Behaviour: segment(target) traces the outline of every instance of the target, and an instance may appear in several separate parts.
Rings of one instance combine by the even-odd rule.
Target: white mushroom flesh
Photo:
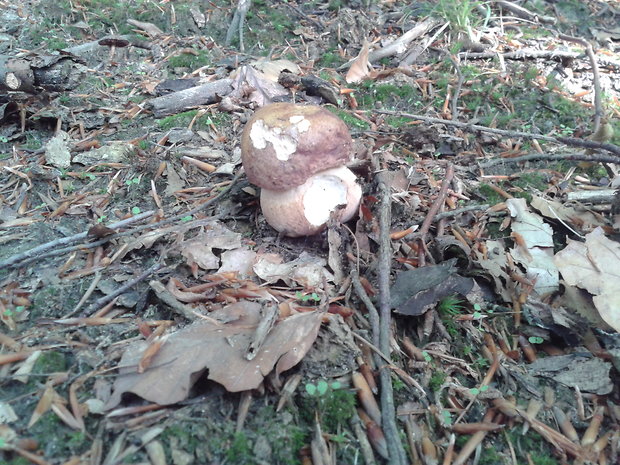
[[[339,206],[344,206],[347,202],[347,187],[344,181],[340,178],[334,175],[319,174],[309,179],[309,184],[303,198],[303,202],[304,214],[308,222],[314,226],[320,226],[326,223],[329,219],[330,214]]]

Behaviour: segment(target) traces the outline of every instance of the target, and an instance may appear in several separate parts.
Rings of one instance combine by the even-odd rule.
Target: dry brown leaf
[[[229,250],[241,247],[241,234],[232,231],[225,227],[219,223],[215,223],[206,227],[205,230],[192,239],[183,243],[181,247],[181,253],[187,260],[189,266],[196,265],[205,270],[219,269],[220,265],[220,258],[212,252],[213,248],[224,250]]]
[[[556,220],[560,220],[582,231],[588,232],[599,226],[605,226],[604,221],[591,212],[583,208],[580,210],[571,206],[567,206],[559,202],[543,198],[544,197],[534,196],[531,202],[531,206],[539,211],[544,217]]]
[[[287,59],[269,60],[263,58],[251,63],[252,67],[262,72],[265,76],[265,77],[273,82],[277,83],[281,72],[287,70],[295,74],[300,74],[301,70],[299,66],[293,62]]]
[[[232,393],[257,388],[268,374],[275,370],[276,376],[294,366],[304,357],[316,338],[323,316],[320,312],[298,313],[276,323],[251,361],[246,359],[246,353],[261,317],[261,305],[254,302],[242,301],[209,314],[215,320],[196,322],[169,336],[167,342],[152,359],[150,368],[141,374],[136,371],[147,344],[141,343],[133,345],[126,350],[119,365],[119,376],[114,383],[114,391],[105,408],[112,408],[119,404],[123,393],[131,392],[149,401],[162,405],[172,404],[185,399],[191,386],[204,371],[208,371],[208,378],[221,384]]]
[[[160,350],[165,343],[167,338],[163,336],[162,338],[158,338],[150,342],[143,354],[138,365],[137,372],[141,374],[143,373],[151,366],[153,359]]]
[[[558,271],[553,262],[553,245],[552,228],[541,217],[530,210],[525,199],[507,199],[506,204],[513,219],[511,224],[512,236],[515,241],[515,245],[511,250],[511,255],[515,260],[526,268],[526,277],[534,283],[534,289],[541,295],[556,291],[559,285]]]
[[[351,65],[345,79],[347,83],[357,83],[362,81],[369,73],[372,67],[368,59],[369,51],[369,42],[365,40],[361,49],[358,55],[351,64]]]
[[[259,107],[275,102],[277,97],[282,97],[288,95],[289,91],[279,84],[270,80],[262,72],[258,71],[251,66],[242,66],[239,69],[233,83],[234,92],[230,96],[240,98],[248,98]]]
[[[586,236],[585,243],[569,240],[567,247],[555,255],[554,261],[565,281],[570,285],[584,289],[593,295],[593,302],[604,321],[620,333],[620,244],[607,238],[602,228],[597,228]]]
[[[282,263],[282,257],[277,254],[258,254],[255,261],[253,268],[254,273],[263,280],[269,283],[274,283],[281,280],[290,285],[293,281],[307,289],[315,288],[321,285],[324,279],[329,282],[333,282],[333,276],[326,268],[327,263],[325,259],[311,255],[306,252],[302,252],[298,258],[290,262]]]
[[[48,384],[45,389],[34,411],[28,424],[28,428],[34,425],[40,418],[40,417],[50,409],[52,402],[56,394],[51,384]]]

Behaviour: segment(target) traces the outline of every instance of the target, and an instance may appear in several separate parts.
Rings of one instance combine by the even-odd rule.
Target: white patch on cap
[[[297,141],[287,134],[283,134],[282,128],[276,127],[270,128],[265,124],[263,120],[258,120],[251,125],[250,136],[254,147],[260,150],[267,148],[267,143],[271,143],[277,159],[281,161],[287,161],[297,148]]]
[[[321,226],[328,221],[331,213],[340,205],[346,205],[347,201],[347,187],[344,181],[335,175],[319,175],[309,180],[310,184],[305,193],[303,201],[304,214],[308,222],[314,226]]]
[[[296,116],[291,116],[289,119],[290,123],[294,125],[298,131],[299,132],[306,132],[310,127],[310,121],[307,119],[302,115],[294,115]]]

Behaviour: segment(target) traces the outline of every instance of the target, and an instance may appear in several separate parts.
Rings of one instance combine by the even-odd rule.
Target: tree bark
[[[63,55],[54,55],[17,58],[0,55],[0,91],[18,91],[30,93],[35,93],[41,89],[49,91],[65,91],[77,87],[81,82],[85,72],[85,68],[77,58]]]
[[[158,118],[169,115],[178,113],[197,106],[215,103],[219,97],[224,96],[232,92],[232,79],[223,79],[212,82],[155,98],[149,101],[148,105],[153,112],[154,116]]]

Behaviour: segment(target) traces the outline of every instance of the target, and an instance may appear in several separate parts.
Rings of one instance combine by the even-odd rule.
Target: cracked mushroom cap
[[[350,160],[352,141],[346,124],[332,113],[318,106],[308,106],[289,103],[274,103],[259,109],[245,126],[241,140],[242,160],[248,180],[259,187],[274,190],[285,190],[301,185],[311,176],[321,171],[344,165]]]

